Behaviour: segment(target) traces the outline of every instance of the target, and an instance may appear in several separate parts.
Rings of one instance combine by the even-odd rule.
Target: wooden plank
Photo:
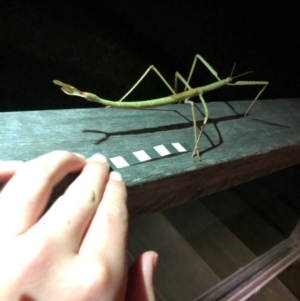
[[[222,280],[239,270],[243,270],[243,267],[253,261],[256,257],[252,251],[247,247],[217,218],[199,202],[192,202],[168,210],[163,213],[171,223],[176,230],[181,234],[200,256]],[[274,279],[268,284],[260,290],[258,294],[251,297],[251,301],[282,300],[297,300],[278,279]],[[217,197],[215,202],[222,202],[224,208],[229,200],[223,192],[202,198],[210,204],[214,199],[214,195],[219,195],[221,199]]]
[[[155,276],[155,286],[157,297],[166,300],[180,301],[185,300],[193,300],[198,296],[217,284],[220,280],[216,275],[194,250],[162,215],[160,212],[159,213],[136,219],[130,223],[128,242],[128,247],[131,257],[135,258],[145,251],[150,250],[156,251],[159,255],[159,264]]]
[[[225,279],[213,288],[197,298],[195,301],[226,301],[265,300],[260,294],[262,288],[269,284],[269,290],[274,282],[275,278],[280,272],[284,270],[292,263],[300,258],[300,250],[298,244],[293,241],[289,238],[282,243],[273,248],[244,267],[229,277]],[[277,301],[286,300],[295,301],[297,300],[293,294],[285,287],[281,285],[281,290],[279,295],[274,289],[269,295],[271,300]]]
[[[244,118],[240,115],[250,102],[236,101],[225,103],[209,103],[210,118],[200,145],[202,153],[202,162],[192,161],[189,153],[131,166],[120,170],[128,187],[129,195],[129,208],[131,217],[161,210],[244,182],[274,171],[299,163],[300,139],[299,133],[300,127],[299,113],[300,109],[300,99],[259,100],[251,112],[251,116]],[[193,146],[193,134],[190,109],[189,105],[174,105],[144,110],[96,109],[86,109],[0,113],[0,158],[28,160],[34,157],[55,149],[65,149],[89,156],[96,152],[100,152],[109,157],[125,154],[165,143],[186,142]],[[58,190],[62,191],[71,179],[66,179]],[[197,111],[199,126],[202,122],[202,115]],[[108,139],[100,143],[99,141],[108,135]],[[52,199],[58,196],[54,194]]]
[[[282,170],[282,176],[286,177],[288,179],[293,183],[297,184],[298,185],[300,177],[300,164],[296,165],[287,169]]]
[[[293,210],[300,216],[300,176],[294,178],[292,175],[294,173],[290,168],[291,172],[289,177],[287,173],[278,172],[265,177],[259,179],[258,183],[264,187],[277,199],[283,202]],[[289,179],[291,175],[292,179]]]
[[[224,279],[253,260],[255,257],[249,250],[229,229],[198,201],[194,201],[162,212],[163,214],[171,224],[180,234],[195,250],[199,255],[221,279]]]
[[[203,204],[212,212],[257,256],[261,255],[268,251],[283,241],[284,237],[268,224],[238,196],[232,191],[240,187],[236,187],[233,189],[229,189],[201,199],[200,202]],[[271,300],[278,298],[278,300],[292,300],[295,298],[293,294],[291,294],[282,282],[277,279],[274,279],[268,284],[272,289],[265,290],[272,296]],[[253,183],[253,182],[241,185],[242,186],[246,185],[249,189],[242,195],[247,197],[247,199],[255,199],[256,195],[259,195],[258,187],[252,187],[252,190],[249,185]],[[261,208],[264,208],[264,200],[261,200]],[[288,212],[288,208],[282,208],[285,209],[285,213]],[[289,211],[293,218],[294,217],[293,213]],[[264,290],[260,290],[261,293]],[[278,291],[274,293],[277,289]]]
[[[299,215],[300,213],[300,206],[299,202],[300,198],[300,181],[299,172],[300,170],[299,165],[288,169],[284,171],[278,172],[262,178],[258,180],[259,184],[267,188],[269,192],[273,195],[279,200],[283,202],[291,208]],[[279,275],[280,279],[297,298],[300,299],[300,287],[299,283],[300,267],[300,262],[298,261],[291,266]]]
[[[296,225],[298,221],[300,216],[293,210],[288,206],[279,200],[270,192],[263,187],[256,181],[252,181],[232,188],[232,190],[240,197],[254,210],[260,214],[267,222],[279,232],[286,237],[290,235]]]
[[[261,255],[284,240],[284,236],[278,232],[269,224],[256,212],[251,207],[247,202],[242,199],[232,191],[232,188],[227,190],[207,197],[200,200],[205,206],[207,208],[218,218],[249,248],[258,256]]]
[[[280,280],[284,283],[289,290],[300,300],[300,287],[299,283],[300,267],[300,262],[299,260],[296,262],[283,272],[279,275]]]
[[[264,189],[258,185],[256,180],[225,191],[224,191],[202,199],[201,202],[215,214],[256,256],[263,254],[283,241],[284,237],[279,233],[270,225],[275,225],[277,229],[281,230],[286,227],[295,226],[295,220],[298,221],[299,217],[292,211],[279,201],[273,198],[271,207],[271,199],[266,198]],[[279,277],[286,286],[291,289],[294,294],[298,291],[294,288],[294,284],[289,274],[285,270]],[[253,201],[260,208],[259,213],[263,213],[263,216],[267,215],[269,224],[258,214],[253,209]],[[278,288],[284,286],[281,282],[275,279],[271,282]],[[237,189],[242,192],[238,197],[233,191]],[[241,195],[246,198],[246,202],[239,198]],[[287,221],[291,221],[292,224],[287,224]],[[283,296],[281,300],[286,300]],[[284,287],[283,293],[286,289]],[[264,198],[261,197],[263,194]]]

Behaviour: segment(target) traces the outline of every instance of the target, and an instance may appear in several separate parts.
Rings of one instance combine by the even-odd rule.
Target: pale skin
[[[15,161],[0,161],[0,182],[7,182],[0,195],[0,300],[21,301],[48,301],[52,300],[69,301],[123,301],[154,301],[153,276],[157,261],[157,253],[150,251],[142,254],[134,263],[128,271],[126,246],[127,240],[128,218],[126,202],[127,196],[125,185],[119,173],[110,172],[105,157],[98,155],[85,159],[79,155],[64,151],[54,151],[24,163]],[[69,173],[79,172],[80,174],[48,211],[42,215],[54,186]]]
[[[63,92],[69,95],[82,97],[89,101],[100,103],[106,106],[124,109],[140,109],[150,107],[162,106],[165,105],[183,101],[191,106],[193,122],[194,138],[195,143],[193,152],[192,153],[192,158],[197,155],[200,160],[199,145],[204,129],[209,117],[209,111],[203,96],[204,93],[226,86],[258,85],[263,86],[249,106],[243,115],[246,116],[257,100],[270,82],[264,81],[237,81],[233,83],[233,79],[252,72],[246,72],[237,76],[232,76],[235,64],[230,75],[230,76],[224,79],[220,79],[217,72],[213,68],[201,55],[197,54],[194,59],[187,81],[184,79],[179,72],[175,72],[175,79],[174,90],[169,84],[163,76],[154,66],[150,66],[127,93],[118,101],[114,101],[103,99],[92,93],[82,91],[68,84],[62,82],[58,80],[54,80],[53,83],[60,86]],[[121,102],[132,92],[151,70],[155,72],[172,93],[172,95],[156,99],[139,101]],[[201,87],[191,88],[190,83],[196,64],[199,59],[218,81]],[[199,134],[197,134],[197,126],[194,106],[194,102],[189,99],[198,96],[203,106],[205,115],[201,129]],[[183,92],[177,94],[178,86],[178,80],[182,82],[185,87]]]

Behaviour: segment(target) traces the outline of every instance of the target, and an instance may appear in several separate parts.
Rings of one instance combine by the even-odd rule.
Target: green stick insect
[[[124,109],[140,109],[150,107],[162,106],[165,105],[183,101],[191,105],[191,109],[192,113],[195,145],[192,155],[192,158],[197,155],[200,160],[200,155],[198,146],[206,124],[208,120],[209,114],[207,106],[203,96],[204,93],[226,86],[259,85],[263,86],[243,115],[246,116],[257,100],[269,83],[266,81],[237,81],[233,83],[233,79],[252,72],[252,71],[241,74],[233,77],[234,65],[232,70],[230,76],[224,79],[220,79],[217,73],[201,55],[197,54],[194,59],[187,81],[182,77],[179,72],[175,72],[175,84],[173,89],[159,71],[153,65],[149,67],[128,92],[118,101],[112,101],[101,98],[94,94],[88,92],[84,92],[70,85],[57,80],[53,80],[54,84],[61,86],[61,90],[68,95],[79,96],[84,98],[88,101],[96,102],[109,107]],[[166,97],[150,100],[126,102],[122,102],[136,87],[145,77],[148,73],[152,69],[160,78],[172,93],[172,95]],[[201,87],[191,88],[189,84],[193,74],[196,64],[199,59],[215,77],[218,81]],[[197,127],[195,114],[194,103],[190,98],[196,97],[194,96],[198,96],[203,106],[205,115],[201,129],[199,134],[197,134]],[[179,80],[183,83],[185,87],[183,92],[177,93],[178,81]]]

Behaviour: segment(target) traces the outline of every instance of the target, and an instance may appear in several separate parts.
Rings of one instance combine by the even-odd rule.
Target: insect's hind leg
[[[159,77],[167,87],[172,93],[172,94],[176,94],[174,90],[169,84],[167,81],[154,65],[152,65],[148,67],[148,68],[143,74],[137,81],[130,89],[119,101],[120,102],[124,100],[139,84],[146,76],[152,69]]]
[[[219,81],[220,79],[218,76],[218,74],[214,69],[200,54],[196,54],[193,61],[189,74],[188,79],[185,81],[189,84],[195,69],[197,61],[201,61],[204,66],[210,71],[215,78]],[[176,76],[175,77],[175,81],[174,90],[177,91],[178,86],[178,82]],[[184,90],[187,90],[187,86],[186,86]]]
[[[189,103],[191,106],[193,121],[194,134],[195,144],[194,149],[192,155],[192,159],[196,154],[200,160],[201,159],[198,146],[200,142],[204,129],[205,126],[207,122],[209,114],[207,106],[205,101],[201,93],[200,92],[199,97],[201,102],[204,108],[205,116],[199,135],[197,137],[197,126],[195,114],[194,103],[193,101],[189,100],[189,97],[184,100],[185,103]],[[175,78],[181,81],[184,85],[186,89],[192,89],[187,81],[181,76],[179,72],[175,72]]]

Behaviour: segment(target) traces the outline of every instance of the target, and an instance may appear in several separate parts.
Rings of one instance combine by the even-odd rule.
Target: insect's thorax
[[[178,100],[178,101],[188,98],[188,97],[191,98],[195,96],[199,95],[199,93],[198,88],[194,88],[194,89],[187,90],[183,92],[172,95],[170,97],[174,99],[174,100]]]
[[[197,93],[202,93],[218,89],[226,85],[232,81],[232,78],[228,77],[224,79],[222,79],[213,83],[209,84],[205,86],[199,87],[198,90],[199,92]]]

